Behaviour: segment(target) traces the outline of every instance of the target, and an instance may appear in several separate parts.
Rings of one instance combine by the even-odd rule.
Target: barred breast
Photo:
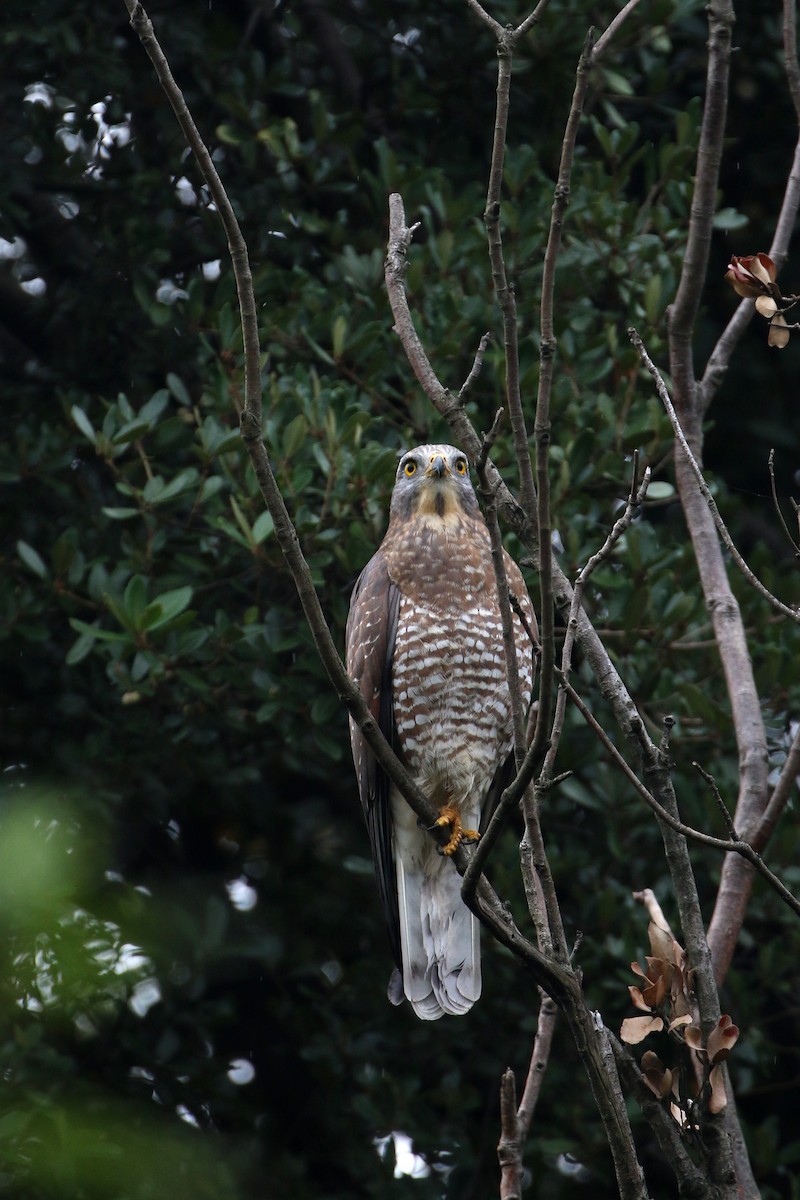
[[[514,739],[500,616],[485,527],[480,525],[467,544],[471,553],[453,554],[458,539],[450,539],[449,552],[434,555],[435,575],[427,576],[425,565],[431,561],[430,552],[416,555],[413,582],[404,571],[392,673],[395,722],[402,754],[413,775],[435,803],[481,801],[498,767],[508,757]],[[527,636],[516,618],[518,664],[523,695],[527,703],[532,687],[532,649]],[[427,540],[423,530],[419,540]]]

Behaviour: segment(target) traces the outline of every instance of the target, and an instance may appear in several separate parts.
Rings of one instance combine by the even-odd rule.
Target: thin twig
[[[504,32],[503,26],[487,13],[478,0],[467,0],[468,5],[484,24],[498,37]]]
[[[800,916],[800,902],[767,866],[750,843],[742,840],[730,840],[717,838],[687,825],[664,808],[646,786],[642,783],[571,684],[564,682],[568,695],[614,762],[637,792],[653,811],[659,819],[676,832],[685,837],[723,852],[737,854],[751,863],[785,903]]]
[[[691,347],[692,335],[708,264],[727,113],[729,68],[734,14],[731,0],[711,0],[707,7],[709,34],[705,95],[686,248],[683,255],[679,282],[669,319],[670,360],[673,377],[683,405],[694,409],[696,388]]]
[[[528,912],[536,933],[537,944],[544,955],[553,956],[555,952],[554,937],[551,927],[555,925],[550,916],[550,908],[546,899],[542,881],[541,863],[544,858],[543,852],[539,852],[538,859],[534,851],[531,827],[527,823],[519,846],[521,874]],[[564,960],[563,947],[559,939],[560,957]],[[560,926],[555,922],[559,938],[562,931]]]
[[[630,340],[639,353],[640,359],[654,380],[657,392],[671,421],[677,439],[695,477],[722,540],[740,571],[750,585],[764,597],[774,610],[800,625],[800,611],[786,605],[771,593],[751,570],[739,552],[723,520],[698,463],[690,447],[663,379],[647,352],[641,339],[635,329],[630,328],[628,332]]]
[[[505,360],[505,384],[507,404],[520,480],[520,505],[531,515],[536,509],[536,496],[525,420],[520,390],[519,335],[515,296],[507,275],[501,229],[501,195],[507,134],[514,41],[514,32],[504,31],[497,39],[498,70],[497,81],[497,97],[490,166],[484,217],[494,289],[502,319]]]
[[[796,555],[800,557],[800,547],[794,539],[787,525],[782,512],[777,494],[774,465],[775,452],[773,447],[770,451],[768,459],[768,467],[773,505],[777,516],[786,536]]]
[[[483,361],[485,353],[492,336],[490,332],[486,332],[482,336],[479,343],[472,366],[468,375],[458,394],[459,401],[463,404],[473,389],[478,379],[483,365]]]
[[[526,17],[514,31],[514,36],[517,41],[539,22],[550,0],[541,0],[535,9],[527,18]]]
[[[592,55],[593,64],[597,62],[605,53],[610,43],[623,24],[638,6],[641,0],[628,0],[623,9],[616,14],[603,33],[596,41]]]
[[[615,545],[630,526],[645,499],[650,479],[649,467],[645,470],[641,483],[637,483],[637,472],[638,456],[634,456],[634,462],[629,496],[624,510],[611,529],[603,544],[587,561],[576,577],[561,658],[561,677],[568,681],[570,675],[573,649],[578,623],[578,614],[586,587],[592,574],[610,555]],[[560,686],[551,735],[550,744],[540,776],[541,782],[551,778],[564,723],[566,700],[566,691]]]
[[[797,54],[797,33],[795,0],[784,0],[783,6],[783,35],[784,69],[798,124],[800,124],[800,67]]]
[[[557,1018],[557,1008],[549,996],[544,992],[540,992],[540,1005],[536,1035],[523,1094],[517,1114],[517,1123],[520,1139],[524,1142],[528,1135],[541,1090],[550,1055]]]
[[[477,461],[482,449],[481,439],[470,419],[460,398],[456,399],[438,379],[415,327],[406,296],[404,280],[408,252],[416,225],[410,228],[406,226],[406,216],[402,198],[397,192],[389,196],[389,232],[385,270],[385,283],[397,333],[409,363],[420,385],[433,406],[450,424],[456,445],[463,449],[473,463]],[[487,480],[509,524],[524,541],[535,546],[535,536],[532,523],[506,485],[490,458],[486,464]]]
[[[578,130],[588,89],[594,31],[589,30],[577,68],[576,80],[562,144],[559,167],[544,258],[540,310],[540,367],[534,430],[536,449],[537,521],[539,538],[539,576],[541,603],[541,624],[540,633],[542,649],[538,719],[543,726],[550,726],[553,695],[553,669],[555,662],[555,639],[552,571],[552,525],[549,476],[550,414],[555,357],[557,345],[555,333],[555,271],[561,249],[563,224],[569,200],[572,169]]]
[[[498,1161],[500,1168],[500,1200],[522,1200],[522,1169],[521,1150],[517,1120],[516,1086],[514,1074],[511,1068],[507,1068],[502,1077],[500,1091],[500,1123],[501,1133],[497,1148]]]
[[[708,785],[728,832],[729,840],[736,842],[740,840],[732,817],[722,797],[714,777],[696,761],[692,761],[692,766],[703,778]]]
[[[767,843],[780,817],[796,788],[800,771],[800,722],[798,722],[787,757],[783,765],[778,779],[760,822],[757,832],[753,839],[759,849]]]

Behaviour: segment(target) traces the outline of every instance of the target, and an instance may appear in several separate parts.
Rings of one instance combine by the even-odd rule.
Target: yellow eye
[[[417,467],[416,463],[412,460],[407,462],[404,467],[404,472],[407,477],[411,477],[416,473]]]
[[[457,473],[464,476],[467,472],[467,465],[466,461],[462,457],[456,461],[455,465]]]

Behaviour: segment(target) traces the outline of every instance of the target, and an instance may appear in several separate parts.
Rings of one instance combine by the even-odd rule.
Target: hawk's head
[[[467,458],[462,451],[450,445],[426,444],[415,448],[403,454],[399,461],[391,504],[392,517],[403,519],[418,517],[447,521],[463,514],[478,515],[479,507],[470,478]]]

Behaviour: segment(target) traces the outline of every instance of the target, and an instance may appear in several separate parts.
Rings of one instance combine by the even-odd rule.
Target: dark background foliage
[[[496,1188],[497,1082],[505,1066],[525,1072],[535,1025],[537,994],[514,960],[487,942],[484,997],[466,1019],[426,1026],[384,1000],[389,961],[349,759],[345,719],[318,663],[237,435],[242,378],[234,289],[222,231],[121,3],[10,2],[3,7],[0,334],[2,384],[0,633],[3,769],[0,803],[0,1192],[24,1200],[179,1198],[487,1197]],[[162,0],[150,11],[197,122],[209,141],[250,245],[263,334],[267,444],[336,634],[341,639],[351,583],[381,537],[396,449],[447,434],[417,390],[394,337],[382,284],[387,192],[402,189],[410,216],[423,221],[407,278],[414,310],[441,377],[459,387],[484,329],[498,330],[481,220],[494,97],[494,48],[461,2]],[[558,286],[559,367],[554,408],[553,489],[563,566],[573,573],[605,537],[637,446],[654,468],[654,496],[587,600],[648,720],[677,716],[673,748],[683,816],[713,830],[717,819],[690,763],[699,758],[733,798],[737,763],[717,661],[672,488],[668,426],[627,345],[625,327],[637,323],[660,361],[685,233],[706,41],[701,5],[657,0],[629,26],[595,82],[580,144]],[[585,933],[580,953],[588,995],[612,1027],[627,1014],[628,962],[643,949],[645,923],[630,890],[650,885],[673,916],[656,827],[573,717],[562,764],[574,773],[553,798],[544,823],[569,928]],[[731,1063],[757,1171],[768,1195],[796,1194],[797,933],[773,896],[758,887],[723,1001],[744,1032]],[[537,293],[561,133],[585,29],[614,15],[600,5],[555,3],[517,58],[506,185],[505,240],[523,326],[523,388],[532,405],[537,379]],[[766,453],[774,445],[784,501],[796,468],[796,346],[778,355],[754,325],[710,417],[707,454],[718,496],[754,566],[789,601],[797,590],[766,496]],[[697,356],[700,362],[733,307],[721,278],[728,255],[766,248],[794,138],[781,76],[778,20],[752,8],[741,17],[725,184]],[[608,1156],[575,1055],[559,1034],[527,1157],[533,1196],[613,1195]],[[777,768],[798,703],[797,637],[742,590]],[[478,427],[488,427],[502,394],[501,355],[493,343],[472,409]],[[494,884],[522,912],[512,828],[491,864]],[[788,885],[798,886],[797,836],[791,816],[771,852]],[[392,1132],[412,1138],[422,1176],[395,1173]],[[710,913],[719,861],[694,852],[704,902]],[[672,1194],[663,1164],[645,1152],[655,1194]],[[500,21],[523,16],[508,0],[491,6]],[[603,708],[583,670],[579,680],[599,716]]]

